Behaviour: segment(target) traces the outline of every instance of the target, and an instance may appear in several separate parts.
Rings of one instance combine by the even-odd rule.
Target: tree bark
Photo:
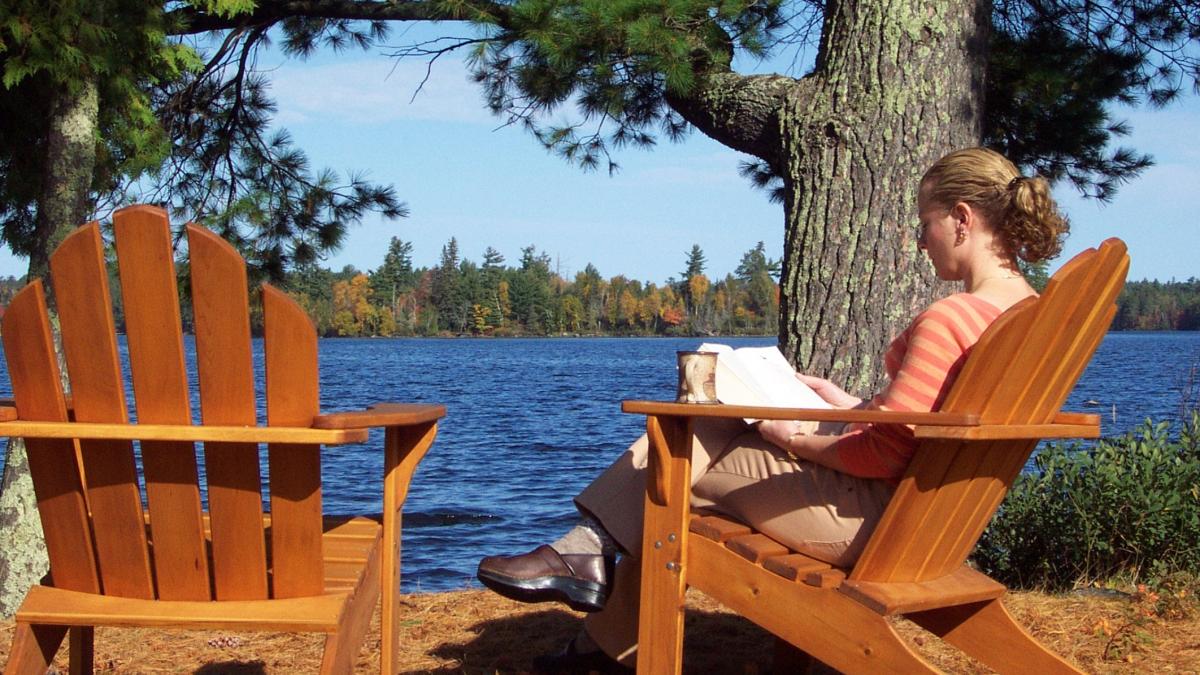
[[[49,255],[69,233],[84,222],[89,212],[89,191],[96,159],[96,140],[99,98],[97,79],[94,75],[82,78],[74,84],[61,86],[51,105],[42,188],[35,220],[34,246],[30,256],[29,280],[40,278],[49,281]]]
[[[763,158],[785,182],[785,240],[780,303],[780,345],[799,371],[830,377],[858,395],[869,395],[887,384],[881,355],[919,310],[954,289],[938,280],[917,247],[916,193],[921,175],[937,158],[955,149],[980,144],[990,7],[987,0],[910,1],[832,0],[826,4],[822,41],[813,73],[801,79],[716,73],[706,78],[699,92],[685,101],[670,100],[671,105],[701,131],[728,146]]]
[[[96,77],[84,77],[76,86],[63,86],[51,107],[42,190],[35,219],[35,246],[30,258],[29,280],[49,277],[49,255],[66,236],[89,216],[89,190],[96,157],[96,132],[98,120],[98,89]],[[0,616],[7,617],[15,611],[30,587],[49,569],[23,443],[18,438],[8,442],[3,480],[0,484]],[[67,376],[60,351],[60,371]]]
[[[935,159],[955,149],[979,144],[981,138],[990,5],[984,0],[912,3],[907,1],[841,0],[828,3],[811,95],[790,98],[781,115],[786,172],[786,236],[782,279],[780,339],[787,355],[804,371],[824,373],[860,395],[877,391],[887,381],[881,359],[888,345],[919,310],[951,289],[937,281],[932,269],[917,248],[916,199],[919,179]]]
[[[49,566],[23,440],[13,439],[9,441],[0,492],[0,583],[0,619],[9,619],[15,613],[29,588],[45,575]]]

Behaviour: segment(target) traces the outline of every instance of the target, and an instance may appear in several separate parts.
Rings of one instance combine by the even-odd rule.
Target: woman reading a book
[[[962,282],[964,291],[938,301],[919,314],[885,352],[885,365],[891,383],[878,395],[866,402],[822,378],[796,375],[835,409],[861,408],[915,412],[937,411],[974,343],[1004,310],[1036,293],[1021,275],[1017,260],[1035,263],[1057,255],[1069,225],[1060,217],[1044,178],[1022,176],[1012,163],[993,151],[975,147],[942,157],[924,176],[918,189],[919,247],[928,256],[941,280]],[[889,424],[850,425],[840,428],[782,421],[765,421],[751,427],[741,420],[696,419],[692,462],[693,504],[731,515],[796,551],[841,567],[855,563],[919,445],[909,426]],[[522,555],[484,558],[477,573],[483,584],[507,597],[528,602],[558,600],[589,614],[583,631],[559,654],[535,658],[533,671],[539,673],[627,672],[636,650],[642,516],[648,443],[644,435],[575,499],[584,521],[557,541]],[[614,566],[617,552],[623,553],[621,564]]]

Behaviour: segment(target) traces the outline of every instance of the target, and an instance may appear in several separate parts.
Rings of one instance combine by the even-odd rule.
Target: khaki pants
[[[726,513],[799,552],[839,566],[847,566],[857,560],[895,490],[886,481],[858,478],[803,460],[794,460],[739,420],[696,419],[692,461],[692,505]],[[628,554],[619,563],[605,611],[588,615],[585,625],[588,633],[609,655],[631,665],[636,648],[640,587],[640,555],[649,445],[644,435],[574,500],[580,509],[595,516]]]

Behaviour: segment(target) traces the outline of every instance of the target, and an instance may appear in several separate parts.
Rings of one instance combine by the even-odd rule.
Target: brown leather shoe
[[[576,554],[561,555],[548,545],[543,545],[526,554],[506,557],[492,556],[484,558],[478,566],[477,577],[488,588],[508,598],[523,602],[561,601],[577,611],[595,612],[603,609],[608,593],[608,579],[613,563],[602,555]]]

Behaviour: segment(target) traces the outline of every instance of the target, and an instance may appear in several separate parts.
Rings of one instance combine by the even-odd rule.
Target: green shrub
[[[1169,424],[1147,422],[1122,436],[1110,437],[1091,443],[1050,443],[1039,451],[1035,459],[1036,470],[1019,478],[976,548],[972,559],[981,570],[1005,584],[1016,587],[1064,590],[1086,583],[1122,576],[1137,581],[1165,568],[1193,576],[1200,575],[1200,413],[1192,411],[1177,438],[1170,437]]]

